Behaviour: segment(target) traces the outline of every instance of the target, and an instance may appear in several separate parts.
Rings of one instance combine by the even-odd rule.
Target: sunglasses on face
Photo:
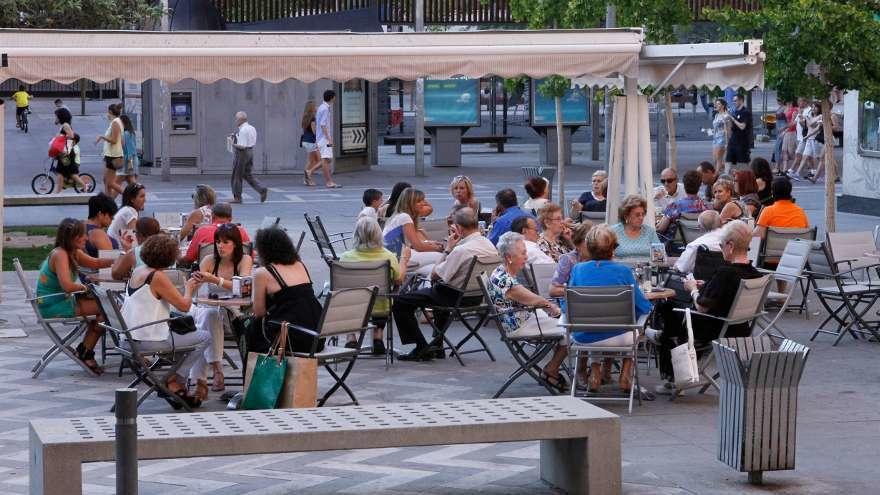
[[[668,184],[673,183],[677,180],[675,179],[660,179],[660,182],[663,184]]]

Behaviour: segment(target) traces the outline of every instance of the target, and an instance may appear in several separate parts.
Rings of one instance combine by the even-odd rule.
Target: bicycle
[[[18,126],[24,133],[28,133],[28,115],[30,112],[29,108],[21,113],[18,117]]]
[[[45,195],[52,194],[55,189],[55,178],[51,175],[56,173],[56,167],[57,161],[53,159],[47,159],[50,164],[49,166],[44,165],[44,171],[36,175],[32,180],[31,186],[34,193],[40,195]],[[95,177],[88,173],[78,173],[79,177],[85,187],[81,187],[71,178],[63,177],[63,181],[61,191],[71,187],[78,193],[92,193],[96,187]]]

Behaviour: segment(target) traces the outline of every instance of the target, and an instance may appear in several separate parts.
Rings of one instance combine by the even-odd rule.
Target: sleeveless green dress
[[[73,295],[65,294],[57,276],[49,267],[49,257],[41,264],[36,289],[37,305],[41,315],[45,318],[67,318],[75,316],[75,311],[76,301]],[[75,281],[76,277],[75,272],[71,271],[71,276]]]

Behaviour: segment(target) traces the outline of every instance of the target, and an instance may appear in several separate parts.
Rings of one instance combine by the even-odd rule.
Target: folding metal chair
[[[722,322],[722,326],[717,339],[725,338],[729,327],[733,325],[748,324],[751,332],[758,318],[767,315],[763,310],[773,276],[769,274],[758,278],[741,280],[736,294],[726,318],[691,310],[692,317],[696,315]],[[695,347],[698,355],[702,355],[698,364],[699,374],[702,378],[701,382],[680,388],[671,396],[670,400],[675,400],[679,393],[692,388],[700,388],[699,393],[703,393],[711,386],[720,389],[717,382],[718,374],[708,375],[708,369],[714,360],[713,349],[711,341],[695,341]],[[675,311],[685,311],[676,307]]]
[[[790,240],[780,258],[775,271],[771,272],[775,280],[785,282],[785,291],[781,292],[770,290],[767,296],[768,301],[772,301],[779,306],[778,311],[773,316],[765,315],[759,318],[755,325],[762,330],[757,336],[767,334],[771,337],[787,338],[780,328],[776,325],[781,316],[786,312],[790,304],[798,282],[804,280],[803,272],[812,246],[812,242],[803,240]]]
[[[581,211],[578,218],[578,222],[582,223],[584,220],[588,220],[599,223],[604,222],[606,214],[604,211]]]
[[[547,299],[555,299],[550,296],[550,284],[557,267],[557,263],[533,263],[527,267],[530,272],[531,278],[534,284],[534,292]]]
[[[505,313],[499,311],[497,307],[490,302],[488,306],[488,313],[487,320],[494,321],[499,332],[501,339],[517,363],[518,367],[510,373],[506,381],[492,397],[499,398],[513,382],[523,375],[530,376],[553,395],[559,394],[558,390],[542,376],[541,362],[559,343],[563,338],[563,334],[555,333],[546,335],[524,336],[512,337],[508,336],[501,323],[501,316]],[[484,271],[477,276],[478,285],[486,301],[491,301],[488,290],[488,275]],[[524,309],[535,313],[538,308],[534,307],[521,307],[517,309]],[[511,309],[506,312],[514,311]]]
[[[686,245],[693,241],[704,234],[697,220],[695,219],[691,219],[685,218],[683,214],[676,222],[683,244]]]
[[[304,217],[321,256],[329,265],[331,262],[339,259],[339,258],[333,245],[341,242],[344,249],[347,249],[346,241],[351,239],[350,232],[341,232],[328,235],[319,216],[315,216],[312,220],[307,213],[304,213]]]
[[[818,300],[828,313],[826,319],[819,325],[810,338],[811,342],[822,332],[836,336],[833,346],[837,345],[847,332],[856,339],[861,335],[871,335],[880,340],[880,333],[877,328],[879,322],[869,322],[863,318],[880,297],[880,287],[861,283],[854,274],[863,272],[868,266],[852,268],[852,260],[847,259],[839,260],[834,259],[826,243],[813,243],[808,259],[808,269],[804,271]],[[833,320],[838,327],[834,330],[824,328]],[[841,265],[845,265],[845,269],[841,269]]]
[[[816,240],[817,232],[816,226],[808,228],[790,228],[768,227],[759,249],[757,267],[769,268],[765,265],[778,263],[788,242],[795,239],[806,239],[812,241]]]
[[[632,332],[633,341],[631,345],[621,346],[603,346],[590,343],[580,343],[570,338],[569,352],[575,356],[575,371],[583,354],[594,359],[615,358],[629,358],[633,360],[633,380],[628,394],[624,396],[599,393],[591,393],[586,396],[588,400],[603,401],[628,401],[628,409],[631,414],[635,390],[640,390],[638,372],[638,368],[635,364],[638,356],[639,330],[644,327],[647,314],[639,321],[636,317],[634,294],[634,287],[630,285],[583,287],[570,287],[566,289],[566,322],[559,324],[569,332],[584,332],[591,333],[624,330]],[[573,398],[576,394],[576,387],[573,383],[570,393]],[[641,404],[641,392],[638,403]]]
[[[35,291],[28,283],[19,259],[14,257],[13,262],[16,273],[25,292],[26,299],[31,305],[38,323],[43,329],[52,342],[52,347],[44,353],[32,368],[32,378],[36,378],[58,354],[64,354],[84,369],[90,376],[98,376],[77,355],[71,344],[77,340],[86,330],[89,322],[94,317],[44,318],[39,311],[38,302],[39,298],[61,295],[67,295],[67,293],[52,294],[38,297],[35,296]],[[56,326],[73,327],[62,336]]]
[[[833,259],[838,262],[843,261],[848,261],[851,268],[858,269],[853,275],[859,282],[871,286],[880,285],[880,279],[871,275],[878,274],[878,259],[865,254],[875,251],[874,237],[872,231],[858,231],[856,232],[832,232],[826,233],[826,243]]]
[[[354,288],[331,291],[326,298],[321,318],[316,329],[309,329],[296,325],[290,324],[289,329],[309,335],[316,338],[311,351],[306,353],[295,352],[293,356],[317,359],[317,363],[326,369],[335,382],[317,403],[319,407],[324,405],[329,398],[341,387],[352,400],[354,405],[359,405],[356,397],[345,381],[351,372],[359,354],[360,350],[327,345],[321,351],[317,351],[318,340],[350,333],[358,333],[358,349],[362,343],[366,331],[372,328],[369,321],[379,288],[374,286],[367,288]],[[348,363],[341,374],[337,374],[332,365]]]
[[[440,282],[435,282],[456,295],[455,301],[448,305],[432,304],[422,308],[423,314],[433,329],[433,342],[440,342],[454,355],[461,365],[465,365],[460,355],[481,352],[486,352],[492,362],[496,360],[485,341],[478,332],[488,318],[490,304],[481,291],[478,284],[478,277],[482,272],[491,273],[501,262],[500,256],[478,258],[474,256],[470,264],[466,265],[466,273],[461,286],[456,287]],[[447,328],[456,320],[461,322],[468,332],[458,343],[453,344],[446,335]],[[449,314],[446,325],[442,328],[437,327],[433,318],[428,315],[429,310],[434,314],[445,311]],[[462,351],[462,347],[472,338],[477,339],[481,348]],[[464,306],[464,301],[471,298],[479,298],[480,303]],[[476,320],[476,324],[471,324],[471,320]]]
[[[118,302],[118,292],[93,285],[92,289],[96,295],[106,321],[98,325],[116,335],[119,344],[115,349],[128,363],[136,377],[126,388],[136,388],[141,382],[149,387],[139,398],[137,402],[138,406],[151,395],[154,391],[176,409],[182,408],[190,412],[188,404],[178,396],[170,392],[165,383],[166,378],[177,371],[188,354],[195,350],[195,346],[174,346],[169,350],[157,352],[141,351],[137,340],[132,338],[131,332],[141,328],[186,317],[185,315],[159,320],[128,328],[122,316]],[[156,374],[161,371],[165,371],[161,377]]]
[[[449,235],[449,225],[446,219],[430,219],[428,220],[423,220],[419,222],[419,230],[424,231],[428,239],[434,241],[445,241]]]
[[[388,304],[386,308],[379,310],[375,305],[371,317],[374,324],[377,318],[385,321],[385,335],[386,351],[384,355],[387,369],[394,359],[393,341],[393,319],[391,315],[392,299],[396,295],[391,277],[390,261],[386,260],[351,262],[335,261],[330,264],[330,290],[334,291],[342,289],[370,287],[378,287],[377,297],[387,299]],[[377,300],[377,304],[381,301]]]

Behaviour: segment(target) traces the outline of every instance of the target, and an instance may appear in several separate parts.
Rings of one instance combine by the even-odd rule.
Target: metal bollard
[[[122,388],[115,391],[115,414],[117,419],[115,428],[116,480],[116,495],[137,495],[138,491],[137,418],[137,390],[130,388]]]

